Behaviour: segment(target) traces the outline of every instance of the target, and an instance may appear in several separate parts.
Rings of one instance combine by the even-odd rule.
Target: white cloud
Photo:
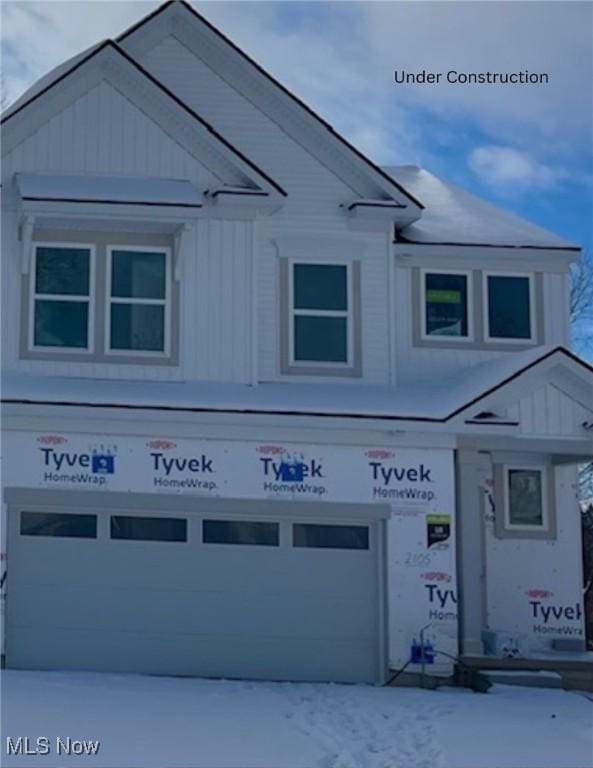
[[[2,24],[2,70],[8,100],[12,101],[41,76],[62,62],[103,39],[116,36],[133,23],[156,7],[157,2],[112,2],[108,0],[101,2],[46,0],[34,2],[15,2],[11,0],[4,0],[0,5]]]
[[[585,2],[517,2],[415,2],[369,3],[364,6],[363,18],[366,24],[370,55],[376,78],[387,78],[396,69],[414,73],[424,69],[434,72],[519,72],[548,73],[549,83],[534,85],[455,85],[442,81],[437,85],[392,85],[392,98],[445,116],[468,117],[479,122],[482,129],[499,143],[506,142],[553,154],[569,154],[590,149],[593,114],[593,47],[590,40],[593,23],[593,4]]]
[[[472,150],[468,157],[468,165],[481,182],[489,186],[495,187],[500,190],[506,187],[513,189],[520,188],[524,190],[528,188],[547,188],[553,186],[564,177],[565,173],[537,161],[527,153],[508,146],[482,146]]]

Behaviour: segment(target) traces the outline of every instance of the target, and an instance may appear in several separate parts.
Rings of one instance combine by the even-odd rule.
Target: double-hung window
[[[92,351],[93,345],[92,333],[93,319],[93,265],[94,247],[86,244],[52,244],[37,243],[34,251],[29,312],[29,348],[33,350],[53,349],[85,352]]]
[[[125,235],[115,236],[104,233],[84,233],[88,238],[88,243],[68,242],[70,233],[58,232],[63,240],[36,242],[33,247],[33,267],[29,276],[29,305],[23,328],[23,355],[66,360],[90,360],[94,362],[173,363],[177,353],[178,341],[174,336],[174,318],[177,311],[178,287],[173,283],[172,266],[172,250],[167,236]]]
[[[534,312],[533,275],[527,274],[503,274],[486,272],[484,276],[484,310],[485,336],[487,341],[502,341],[522,343],[535,341],[533,310]]]
[[[427,270],[422,272],[422,338],[428,340],[450,339],[457,340],[470,340],[473,336],[471,302],[472,298],[471,285],[471,272],[443,272],[436,270]]]
[[[291,262],[290,269],[289,292],[290,298],[289,311],[290,365],[337,366],[352,366],[353,354],[352,323],[351,264]]]
[[[170,288],[168,254],[164,249],[135,248],[112,246],[108,248],[108,298],[109,310],[107,314],[107,351],[114,353],[168,353]]]

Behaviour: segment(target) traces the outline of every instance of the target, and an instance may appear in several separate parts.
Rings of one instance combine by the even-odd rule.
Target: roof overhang
[[[493,440],[510,436],[533,446],[539,441],[520,435],[518,419],[503,415],[506,408],[534,386],[553,381],[580,407],[593,415],[593,368],[563,347],[515,354],[466,371],[458,380],[431,385],[416,383],[407,387],[354,387],[318,384],[264,384],[257,387],[205,382],[157,384],[146,382],[140,391],[134,382],[102,381],[99,389],[93,380],[31,377],[23,374],[5,374],[2,403],[11,409],[62,408],[99,413],[121,411],[122,419],[127,414],[157,413],[172,419],[194,416],[230,419],[267,419],[269,423],[323,425],[338,428],[419,432]],[[587,419],[583,418],[582,423],[576,423],[574,432],[545,436],[566,447],[564,453],[593,453],[593,441]]]

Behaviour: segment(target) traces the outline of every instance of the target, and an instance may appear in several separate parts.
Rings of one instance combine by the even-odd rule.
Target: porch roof
[[[219,412],[223,413],[333,417],[446,423],[486,397],[535,367],[553,358],[569,366],[576,366],[590,382],[593,400],[593,368],[563,347],[539,347],[528,351],[507,355],[462,371],[458,375],[429,382],[414,382],[395,387],[354,385],[346,383],[295,383],[273,382],[257,385],[211,382],[165,382],[40,376],[11,371],[4,372],[2,380],[2,402],[8,404],[56,405],[101,408],[145,409],[167,411]]]

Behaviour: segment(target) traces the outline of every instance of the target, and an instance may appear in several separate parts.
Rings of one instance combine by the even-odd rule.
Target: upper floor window
[[[292,263],[292,287],[291,358],[293,363],[311,363],[348,364],[351,357],[351,334],[350,325],[348,264],[326,264]]]
[[[533,280],[532,275],[513,275],[507,274],[485,273],[485,310],[486,336],[487,340],[512,340],[528,342],[533,340],[532,306]]]
[[[176,337],[177,289],[172,280],[172,251],[168,245],[143,243],[152,236],[132,235],[121,237],[123,244],[119,244],[117,239],[101,233],[88,234],[89,243],[50,241],[37,241],[33,247],[33,268],[29,277],[29,306],[24,314],[22,355],[63,360],[112,361],[137,363],[174,362],[178,341]],[[155,242],[168,240],[167,236],[159,235]]]
[[[355,262],[283,260],[284,279],[281,288],[283,308],[282,372],[306,375],[359,375],[360,351],[360,313],[359,309],[360,275],[360,264]]]
[[[422,280],[423,308],[422,323],[422,337],[433,339],[445,338],[470,339],[472,330],[472,320],[470,308],[471,298],[471,273],[461,272],[424,271]]]
[[[33,349],[55,348],[60,349],[89,350],[92,309],[91,305],[93,248],[86,245],[40,244],[35,247],[31,293],[29,333],[29,346]]]
[[[541,312],[541,299],[542,285],[536,274],[508,273],[473,270],[464,271],[460,270],[422,269],[415,267],[412,274],[415,307],[412,331],[415,346],[438,345],[448,347],[463,343],[466,348],[492,349],[497,343],[500,349],[513,345],[530,345],[536,343],[541,336],[536,311]]]
[[[107,349],[111,352],[168,353],[168,295],[170,288],[168,261],[168,252],[161,249],[152,250],[145,247],[129,248],[131,247],[108,247],[109,289],[109,309],[107,327]]]

